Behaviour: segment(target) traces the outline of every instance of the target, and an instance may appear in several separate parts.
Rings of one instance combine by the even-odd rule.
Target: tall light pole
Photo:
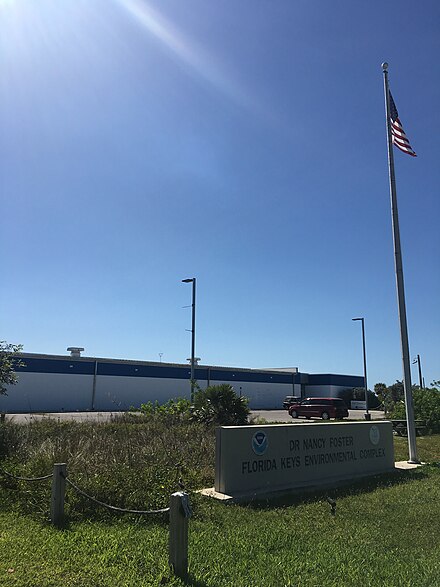
[[[190,377],[191,387],[191,402],[193,402],[194,396],[194,390],[195,376],[194,372],[195,364],[195,313],[196,291],[196,277],[181,280],[184,283],[192,283],[192,326],[190,330],[192,335],[191,339],[191,373]]]
[[[361,321],[362,327],[362,331],[363,353],[364,375],[365,399],[365,403],[366,411],[364,415],[365,420],[371,420],[371,415],[368,408],[368,395],[367,376],[366,355],[365,334],[364,321],[364,317],[360,318],[353,318],[352,321]]]
[[[418,364],[419,379],[419,383],[420,389],[423,389],[424,388],[422,375],[421,364],[420,355],[418,354],[416,359],[413,360],[413,364]]]

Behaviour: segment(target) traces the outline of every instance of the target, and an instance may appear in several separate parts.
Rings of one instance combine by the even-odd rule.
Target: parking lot
[[[302,423],[322,421],[321,419],[313,418],[309,420],[302,418],[293,419],[288,413],[287,410],[253,410],[251,415],[265,419],[269,423],[275,422],[292,423]],[[349,410],[348,420],[364,420],[364,410]],[[370,410],[371,418],[373,420],[385,419],[384,411]]]
[[[120,416],[124,412],[60,412],[62,413],[6,414],[5,419],[20,423],[36,421],[51,418],[60,421],[72,420],[82,422],[88,421],[103,422],[109,421],[114,417]],[[304,418],[299,418],[295,419],[291,418],[286,410],[252,410],[251,415],[255,417],[263,418],[269,423],[279,422],[280,423],[295,423],[319,422],[323,420],[316,418],[312,418],[308,420]],[[349,410],[348,420],[364,420],[364,410]],[[384,419],[384,413],[381,411],[370,411],[372,420],[377,420]]]

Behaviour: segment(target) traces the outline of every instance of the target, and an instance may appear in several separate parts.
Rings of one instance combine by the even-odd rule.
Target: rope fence
[[[88,494],[77,486],[67,475],[67,465],[63,463],[55,463],[53,473],[38,477],[24,477],[15,475],[0,468],[0,474],[17,480],[30,482],[47,480],[52,477],[52,485],[50,507],[50,520],[55,527],[62,528],[64,521],[64,508],[66,484],[70,486],[73,490],[95,503],[112,511],[137,515],[153,515],[169,513],[169,565],[177,576],[186,578],[188,571],[188,522],[192,514],[188,494],[183,491],[173,493],[170,497],[170,506],[165,508],[153,510],[136,510],[117,507],[103,502]]]
[[[150,515],[166,513],[170,512],[170,507],[152,510],[139,510],[124,508],[122,508],[105,503],[90,495],[80,488],[66,475],[61,470],[60,474],[69,485],[78,493],[95,503],[112,511],[138,515]],[[0,469],[0,473],[5,476],[16,480],[32,482],[37,481],[41,481],[53,478],[54,473],[38,477],[26,477],[15,475],[1,468]]]
[[[80,488],[67,477],[65,477],[66,482],[77,492],[88,499],[97,504],[110,510],[118,512],[125,513],[140,515],[145,515],[166,513],[170,511],[169,507],[161,509],[153,510],[141,510],[127,509],[114,506],[103,502],[88,494]]]
[[[0,473],[10,478],[23,481],[29,481],[29,482],[46,480],[53,477],[53,473],[44,476],[38,477],[23,477],[15,475],[6,471],[2,469],[0,469]]]

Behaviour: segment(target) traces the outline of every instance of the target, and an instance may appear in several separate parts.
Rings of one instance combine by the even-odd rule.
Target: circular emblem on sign
[[[379,443],[380,437],[380,432],[378,427],[374,425],[370,428],[370,430],[369,435],[371,443],[375,445],[377,445]]]
[[[266,435],[263,431],[258,431],[253,435],[252,440],[252,448],[255,454],[259,456],[264,454],[268,447],[268,440]]]

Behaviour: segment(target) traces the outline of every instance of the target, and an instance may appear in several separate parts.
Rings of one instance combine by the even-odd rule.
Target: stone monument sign
[[[226,426],[217,429],[216,450],[215,493],[225,496],[242,496],[267,493],[312,486],[324,485],[343,480],[390,471],[394,469],[394,457],[392,427],[391,422],[373,422],[311,423],[290,425]]]

